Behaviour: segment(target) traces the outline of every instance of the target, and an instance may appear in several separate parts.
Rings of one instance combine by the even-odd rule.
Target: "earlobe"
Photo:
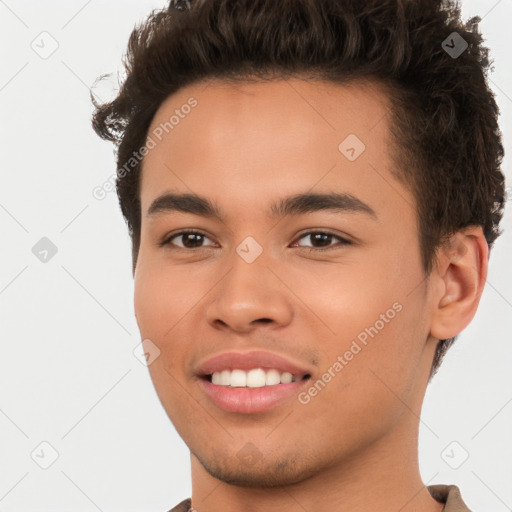
[[[481,226],[471,226],[459,231],[450,237],[449,241],[439,250],[433,280],[437,282],[438,293],[433,295],[433,313],[431,327],[431,335],[438,339],[448,339],[460,333],[470,322],[474,316],[479,303],[487,275],[489,251]]]

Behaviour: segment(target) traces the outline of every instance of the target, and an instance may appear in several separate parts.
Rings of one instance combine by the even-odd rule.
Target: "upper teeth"
[[[275,369],[265,370],[261,368],[256,368],[247,372],[240,369],[231,370],[227,369],[219,372],[212,373],[212,383],[220,385],[235,387],[248,387],[253,388],[279,384],[286,384],[300,379],[300,377],[293,377],[291,373],[287,372],[281,373]]]

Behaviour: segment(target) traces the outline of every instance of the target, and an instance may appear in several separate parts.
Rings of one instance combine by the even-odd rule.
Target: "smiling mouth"
[[[308,379],[312,376],[310,374],[294,375],[289,372],[282,372],[276,369],[255,368],[248,371],[234,368],[236,369],[227,369],[202,376],[203,379],[213,384],[230,388],[253,388],[270,387],[299,381]]]
[[[289,364],[281,364],[282,368],[262,365],[251,367],[246,362],[241,364],[245,369],[236,368],[236,364],[232,365],[217,364],[215,368],[211,368],[198,375],[201,389],[210,399],[214,405],[226,412],[241,414],[256,414],[268,411],[297,395],[308,383],[313,374]]]

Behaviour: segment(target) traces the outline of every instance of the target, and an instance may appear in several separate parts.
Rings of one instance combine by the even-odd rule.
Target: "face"
[[[341,463],[387,439],[390,447],[396,432],[409,432],[418,419],[407,410],[419,408],[435,346],[429,336],[430,295],[421,264],[416,212],[411,192],[392,176],[388,99],[376,85],[342,85],[295,80],[233,85],[220,82],[194,84],[169,97],[159,108],[148,133],[154,143],[144,159],[140,192],[142,214],[141,242],[135,274],[135,312],[142,338],[161,351],[148,368],[163,407],[194,457],[210,475],[226,482],[258,487],[295,483]],[[183,193],[202,197],[204,201],[178,200]],[[256,387],[243,387],[246,378]]]

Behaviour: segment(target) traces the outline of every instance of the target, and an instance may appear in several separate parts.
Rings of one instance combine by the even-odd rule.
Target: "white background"
[[[168,419],[153,388],[147,368],[132,354],[140,340],[133,312],[133,289],[130,240],[113,191],[100,201],[94,198],[91,191],[115,173],[114,146],[97,138],[90,125],[92,109],[88,90],[100,74],[118,71],[131,29],[153,9],[165,6],[167,2],[152,0],[122,1],[79,0],[35,2],[10,0],[0,1],[0,91],[1,147],[0,230],[2,234],[0,276],[0,511],[166,511],[191,494],[189,453]],[[457,483],[467,504],[476,511],[503,512],[512,509],[512,321],[512,226],[509,200],[503,226],[506,230],[493,249],[488,281],[477,316],[450,351],[427,393],[420,428],[420,464],[424,483]],[[511,152],[512,129],[511,0],[463,0],[463,17],[484,16],[481,26],[496,66],[490,83],[497,96],[506,151]],[[31,248],[44,236],[57,246],[57,254],[45,264],[35,257]],[[49,36],[38,36],[45,30],[59,43],[56,51],[44,60],[31,47],[32,41],[46,37],[45,48],[51,48]],[[49,443],[60,455],[48,469],[42,469],[31,456],[35,449],[41,461],[52,452],[42,441]],[[453,461],[462,460],[464,449],[470,456],[457,470],[447,465],[447,452]],[[504,163],[509,191],[512,179],[508,154]]]

